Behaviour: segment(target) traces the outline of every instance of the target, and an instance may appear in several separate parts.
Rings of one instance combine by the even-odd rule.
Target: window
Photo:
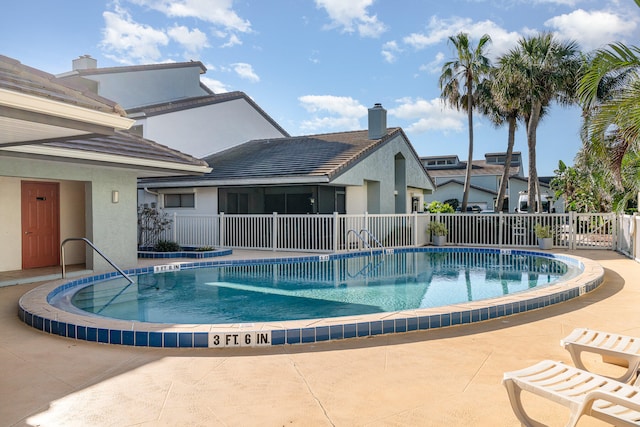
[[[226,213],[233,214],[248,214],[248,194],[244,193],[228,193],[227,196]]]
[[[164,194],[164,208],[195,208],[195,195],[192,193],[185,193],[183,194]]]

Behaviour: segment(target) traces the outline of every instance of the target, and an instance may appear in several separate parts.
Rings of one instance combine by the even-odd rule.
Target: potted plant
[[[448,229],[444,223],[437,221],[430,221],[427,227],[427,231],[432,237],[432,244],[436,246],[443,246],[446,242],[446,237],[448,233]]]
[[[542,225],[538,223],[535,226],[534,231],[537,238],[540,249],[547,250],[551,249],[553,245],[553,234],[550,225]]]

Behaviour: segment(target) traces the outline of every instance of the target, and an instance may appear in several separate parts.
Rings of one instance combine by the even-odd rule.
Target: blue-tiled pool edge
[[[138,259],[161,259],[184,258],[201,259],[210,258],[214,258],[229,255],[232,253],[232,249],[220,249],[213,251],[198,251],[193,248],[186,248],[185,250],[174,252],[139,251],[138,252]]]
[[[584,280],[569,286],[552,285],[548,289],[555,289],[542,295],[531,292],[521,294],[517,300],[504,302],[504,297],[474,303],[486,303],[480,307],[433,313],[434,309],[416,310],[418,315],[410,312],[380,313],[380,319],[365,321],[345,320],[344,324],[324,324],[306,327],[286,327],[287,322],[280,328],[269,328],[270,342],[262,341],[262,345],[302,344],[388,334],[412,332],[467,324],[489,320],[538,309],[569,300],[595,290],[604,280],[604,270],[595,261],[589,261],[599,267],[599,271]],[[26,301],[29,294],[48,285],[44,285],[27,293],[20,299],[18,311],[19,318],[28,325],[43,332],[74,339],[113,344],[144,347],[186,348],[206,348],[213,347],[211,338],[218,335],[252,334],[252,340],[261,331],[214,331],[162,330],[164,325],[151,323],[133,322],[130,329],[100,327],[98,317],[88,317],[86,322],[75,321],[71,323],[57,314],[56,309],[48,304],[52,297],[66,290],[117,277],[117,271],[70,281],[54,288],[46,293],[46,300],[31,307]],[[282,258],[204,261],[181,263],[181,269],[274,263],[293,263],[313,261],[325,261],[371,254],[367,251],[348,253]],[[584,266],[584,262],[576,257],[533,251],[482,248],[423,247],[395,249],[395,253],[410,252],[466,252],[545,256]],[[151,273],[155,270],[151,267],[124,270],[129,275]],[[215,325],[218,329],[226,325]]]

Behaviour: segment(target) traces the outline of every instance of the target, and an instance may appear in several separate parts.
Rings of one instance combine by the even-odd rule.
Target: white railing
[[[338,237],[337,246],[338,250],[364,249],[364,241],[357,236],[362,236],[370,247],[378,247],[377,242],[370,236],[374,237],[386,248],[414,246],[426,243],[422,238],[428,222],[428,215],[418,214],[395,214],[387,215],[366,213],[362,215],[337,215],[338,227]],[[364,229],[369,233],[360,233]],[[355,234],[348,231],[355,230]],[[421,237],[417,234],[421,230]]]
[[[578,214],[571,212],[566,214],[407,214],[383,215],[379,214],[347,215],[332,214],[326,215],[236,215],[223,214],[215,215],[173,215],[171,227],[158,238],[174,241],[183,246],[209,246],[248,249],[319,252],[334,252],[364,249],[367,243],[372,247],[379,247],[375,241],[363,242],[369,235],[373,236],[386,248],[421,246],[429,243],[430,239],[426,232],[427,224],[431,221],[442,221],[448,229],[447,244],[459,246],[473,246],[534,248],[538,246],[534,230],[536,224],[549,225],[553,233],[553,247],[571,249],[617,249],[633,257],[637,234],[630,225],[640,226],[639,217],[619,216],[612,214]]]

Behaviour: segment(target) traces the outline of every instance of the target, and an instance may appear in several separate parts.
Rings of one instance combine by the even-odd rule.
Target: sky
[[[516,45],[519,38],[552,31],[560,41],[576,41],[585,54],[615,41],[637,46],[640,33],[640,10],[632,0],[181,0],[63,0],[4,1],[0,18],[0,53],[52,74],[70,72],[72,60],[87,53],[98,60],[98,67],[105,67],[199,60],[208,68],[201,80],[216,93],[242,90],[293,136],[366,129],[368,108],[379,102],[388,110],[387,126],[402,127],[419,156],[458,155],[462,161],[467,159],[468,134],[466,113],[448,107],[441,101],[438,81],[444,63],[455,58],[449,37],[466,31],[474,44],[486,33],[493,39],[486,53],[493,61]],[[539,176],[552,175],[560,159],[571,166],[581,143],[579,138],[580,114],[579,108],[554,106],[537,128],[537,167]],[[474,159],[482,159],[485,153],[506,151],[507,127],[496,128],[477,113],[474,117]],[[526,134],[522,124],[516,135],[515,150],[523,153],[526,174],[527,154]]]

